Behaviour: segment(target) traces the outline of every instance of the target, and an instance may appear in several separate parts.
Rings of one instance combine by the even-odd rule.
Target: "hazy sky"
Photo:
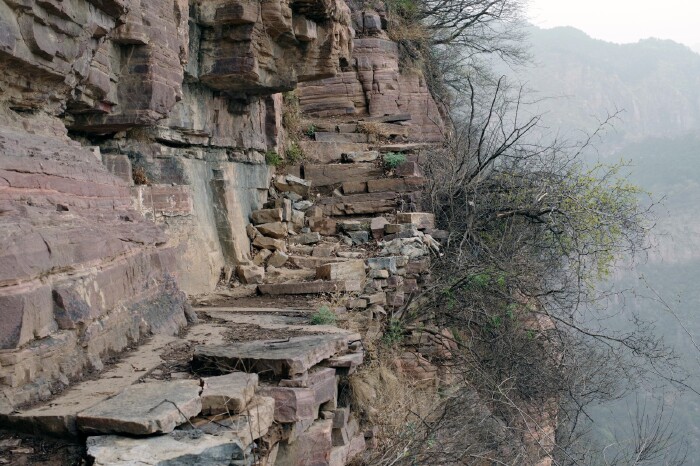
[[[608,41],[622,43],[635,42],[642,38],[653,37],[672,40],[691,46],[700,46],[700,0],[529,0],[528,16],[534,24],[547,28],[557,26],[573,26],[582,30],[592,37]]]

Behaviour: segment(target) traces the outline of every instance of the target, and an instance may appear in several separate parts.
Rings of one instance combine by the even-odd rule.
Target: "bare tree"
[[[650,214],[651,202],[640,203],[641,192],[624,179],[624,165],[585,167],[579,157],[611,123],[616,115],[607,117],[596,132],[575,143],[555,140],[547,142],[538,134],[539,116],[526,114],[523,89],[510,89],[502,77],[488,90],[467,80],[466,106],[454,115],[454,137],[441,148],[426,156],[426,176],[430,181],[425,198],[441,227],[449,232],[442,257],[435,257],[433,286],[411,302],[398,317],[403,327],[451,328],[458,350],[453,360],[433,362],[448,365],[458,373],[466,391],[447,400],[441,417],[429,421],[423,434],[426,441],[412,452],[412,458],[441,458],[442,464],[469,464],[477,457],[506,464],[522,464],[547,455],[556,459],[556,464],[591,464],[590,438],[585,436],[591,420],[588,408],[593,403],[622,398],[650,373],[660,374],[666,381],[684,384],[684,375],[673,354],[655,335],[653,325],[631,314],[627,327],[611,328],[605,307],[599,306],[611,296],[598,286],[620,260],[645,252],[647,234],[654,224]],[[646,464],[674,443],[672,431],[661,417],[643,414],[633,448],[622,448],[610,464],[621,464],[634,453],[638,464]],[[481,420],[465,405],[467,392],[482,399]],[[473,442],[455,443],[454,429],[469,430]],[[550,426],[558,426],[555,443]]]

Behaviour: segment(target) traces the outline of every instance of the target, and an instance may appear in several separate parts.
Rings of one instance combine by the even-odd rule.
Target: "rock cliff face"
[[[387,24],[386,13],[379,2],[374,2],[377,9],[365,9],[352,3],[352,24],[357,33],[354,43],[352,66],[345,67],[337,76],[313,82],[302,83],[299,88],[301,107],[304,113],[319,117],[356,115],[374,117],[403,114],[411,116],[412,139],[434,142],[443,140],[444,125],[440,111],[432,97],[424,77],[419,70],[401,70],[398,44],[389,39],[385,29]]]
[[[440,115],[420,75],[399,73],[397,46],[385,36],[383,13],[333,0],[0,0],[0,303],[0,412],[52,395],[57,389],[91,370],[101,370],[105,359],[153,333],[174,334],[186,324],[186,294],[211,292],[221,277],[239,265],[251,263],[251,243],[246,231],[251,213],[266,204],[273,170],[264,162],[267,151],[285,151],[282,92],[297,89],[302,110],[312,117],[341,116],[378,117],[411,113],[402,123],[423,141],[437,140],[442,126]]]
[[[101,370],[103,358],[127,347],[149,333],[176,333],[185,323],[185,294],[212,290],[224,268],[249,259],[250,244],[245,232],[249,214],[266,200],[270,176],[263,154],[282,145],[281,91],[294,89],[299,81],[332,77],[351,58],[352,38],[350,11],[342,0],[265,1],[196,0],[0,0],[0,278],[0,378],[3,409],[50,395],[56,383],[65,384],[89,370]]]

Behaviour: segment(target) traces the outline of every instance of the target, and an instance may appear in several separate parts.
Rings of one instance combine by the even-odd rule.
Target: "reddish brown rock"
[[[348,260],[343,262],[331,263],[320,266],[316,269],[316,278],[324,280],[350,280],[363,281],[366,277],[364,260]]]
[[[258,378],[257,374],[250,374],[243,372],[235,372],[225,375],[203,379],[203,389],[201,394],[202,406],[202,414],[206,415],[223,414],[237,414],[242,412],[253,398],[258,382]]]
[[[330,164],[326,165],[309,165],[305,166],[305,179],[310,180],[314,186],[319,187],[328,186],[348,182],[353,182],[366,181],[372,179],[377,179],[383,177],[383,170],[370,164]]]
[[[331,432],[332,428],[332,420],[320,420],[313,423],[311,427],[295,439],[293,443],[286,442],[281,444],[275,465],[280,466],[328,465],[330,461],[330,457],[332,446]]]

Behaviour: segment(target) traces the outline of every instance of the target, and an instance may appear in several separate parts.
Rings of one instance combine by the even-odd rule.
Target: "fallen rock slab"
[[[302,374],[321,361],[330,357],[347,348],[347,335],[338,335],[329,334],[294,337],[282,341],[272,340],[263,340],[233,343],[219,346],[199,346],[195,348],[192,365],[195,369],[214,370],[227,372],[238,370],[257,373],[271,371],[277,376],[290,377],[298,374]]]
[[[122,434],[143,435],[171,432],[179,425],[200,413],[202,406],[200,397],[201,389],[199,380],[179,380],[175,381],[145,383],[132,385],[116,396],[100,403],[78,414],[77,423],[79,429],[88,434]]]

